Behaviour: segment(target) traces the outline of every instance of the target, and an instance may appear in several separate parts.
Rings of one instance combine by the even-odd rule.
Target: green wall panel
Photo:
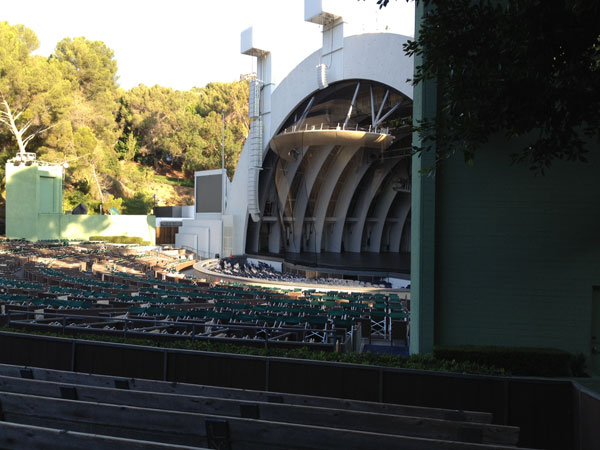
[[[545,176],[537,176],[522,165],[511,166],[509,155],[515,149],[508,149],[504,143],[486,146],[477,156],[474,167],[467,167],[458,156],[447,162],[437,174],[436,223],[436,344],[481,344],[521,346],[557,347],[571,351],[590,353],[592,287],[600,284],[600,159],[592,153],[588,164],[556,162]]]
[[[62,238],[77,239],[87,240],[91,236],[97,235],[104,236],[138,236],[154,244],[155,242],[155,216],[133,215],[120,215],[116,216],[106,215],[61,215],[60,219],[61,223],[61,232]]]
[[[55,200],[54,177],[41,176],[39,179],[40,185],[40,206],[39,213],[55,213],[60,212],[55,210]]]
[[[37,165],[30,166],[20,165],[16,166],[11,163],[6,163],[6,237],[30,237],[37,240],[37,210],[38,204],[37,193],[38,189],[37,184]]]
[[[435,257],[435,213],[436,197],[435,193],[436,183],[435,176],[420,173],[435,164],[435,155],[432,151],[413,156],[412,161],[411,228],[411,282],[410,353],[432,353],[434,343]],[[437,106],[436,97],[436,83],[429,80],[415,86],[413,99],[414,125],[417,126],[422,119],[435,116]],[[420,23],[420,19],[429,7],[420,2],[416,6],[416,24]],[[413,146],[418,148],[422,144],[418,135],[413,134]],[[415,60],[415,65],[422,64],[422,55],[416,55]]]

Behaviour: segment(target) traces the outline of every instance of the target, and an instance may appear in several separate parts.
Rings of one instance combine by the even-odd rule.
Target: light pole
[[[222,112],[222,178],[221,176],[222,185],[221,198],[222,196],[221,207],[221,258],[225,258],[224,251],[224,226],[223,219],[224,221],[225,203],[225,192],[227,184],[225,178],[225,112],[223,107]]]

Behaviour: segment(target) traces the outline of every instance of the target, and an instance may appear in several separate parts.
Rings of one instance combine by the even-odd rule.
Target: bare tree
[[[29,142],[37,136],[51,128],[54,124],[47,127],[39,127],[36,129],[32,129],[32,127],[35,123],[35,116],[28,120],[19,128],[17,121],[22,114],[28,109],[29,105],[25,106],[22,110],[16,113],[13,112],[8,102],[2,93],[0,93],[1,103],[3,110],[0,110],[0,122],[6,125],[16,140],[19,148],[19,154],[22,155],[26,153],[26,148]]]

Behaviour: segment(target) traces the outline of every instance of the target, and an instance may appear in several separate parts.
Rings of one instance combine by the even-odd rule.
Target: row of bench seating
[[[492,415],[487,413],[428,408],[299,395],[155,381],[68,372],[45,369],[0,365],[0,401],[4,421],[0,423],[0,448],[14,449],[51,448],[75,448],[69,440],[90,449],[157,448],[168,445],[172,448],[279,449],[359,448],[364,449],[400,448],[405,449],[462,449],[466,450],[513,449],[518,440],[518,428],[492,424]]]

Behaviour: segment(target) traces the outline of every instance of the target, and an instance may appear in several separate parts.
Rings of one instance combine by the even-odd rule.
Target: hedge
[[[519,376],[564,377],[575,376],[585,376],[585,357],[581,355],[575,355],[559,349],[549,348],[505,347],[496,346],[439,346],[434,348],[434,358],[460,362],[470,362],[504,369],[512,375]]]
[[[298,359],[352,363],[377,366],[446,372],[477,374],[481,375],[558,377],[573,376],[587,376],[584,371],[585,359],[582,354],[575,356],[562,350],[543,348],[520,348],[471,346],[453,347],[435,347],[433,355],[412,355],[407,358],[398,355],[365,353],[341,353],[314,350],[306,347],[300,347],[287,349],[255,347],[211,341],[178,340],[174,341],[158,341],[151,338],[136,338],[89,334],[73,334],[71,338],[94,341],[100,341],[169,348],[264,356],[284,357]],[[0,330],[27,334],[65,337],[59,332],[37,331],[25,331],[16,327],[0,326]]]
[[[140,237],[136,236],[90,236],[89,239],[91,241],[102,241],[111,243],[128,244],[150,245],[150,242],[144,240]]]
[[[467,373],[485,375],[508,375],[504,370],[475,363],[440,360],[435,359],[430,355],[413,355],[407,358],[398,355],[366,353],[339,353],[328,351],[321,351],[302,346],[288,349],[280,348],[251,347],[241,344],[223,343],[212,341],[196,341],[188,340],[166,341],[157,341],[149,336],[147,339],[93,334],[81,334],[73,333],[69,338],[93,341],[109,342],[156,347],[248,355],[280,357],[298,359],[350,363],[374,366],[391,367],[442,372]],[[33,335],[65,337],[62,333],[46,331],[25,331],[16,327],[1,326],[0,331],[5,331]]]

